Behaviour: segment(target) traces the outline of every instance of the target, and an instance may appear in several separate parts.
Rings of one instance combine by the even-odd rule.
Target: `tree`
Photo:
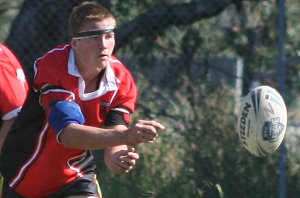
[[[28,75],[32,72],[33,60],[40,56],[48,50],[60,43],[67,42],[69,38],[67,30],[68,24],[67,18],[73,6],[79,4],[83,0],[73,0],[66,3],[65,1],[49,0],[40,1],[34,0],[24,0],[22,6],[18,15],[13,22],[11,29],[6,42],[16,53],[25,67]],[[162,32],[166,30],[169,26],[174,25],[178,26],[192,24],[193,22],[217,15],[232,4],[241,2],[244,0],[203,0],[199,1],[194,1],[190,3],[166,4],[163,3],[156,5],[151,9],[141,14],[131,21],[122,25],[117,31],[117,42],[116,51],[120,47],[128,45],[135,39],[139,37],[146,37],[154,39]],[[98,0],[98,2],[108,7],[111,5],[110,0]],[[120,4],[127,4],[123,0]]]

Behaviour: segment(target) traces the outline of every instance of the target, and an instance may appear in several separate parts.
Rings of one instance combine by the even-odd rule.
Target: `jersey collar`
[[[111,67],[109,63],[107,66],[104,75],[101,79],[100,83],[99,88],[98,90],[92,93],[83,94],[85,86],[81,74],[80,74],[76,65],[75,62],[74,52],[72,48],[71,48],[69,53],[68,68],[68,73],[79,78],[79,88],[81,89],[80,91],[82,96],[80,97],[87,99],[91,97],[91,95],[98,97],[102,95],[103,95],[109,91],[114,91],[118,89],[118,85],[120,82],[118,78],[116,76],[113,69]]]

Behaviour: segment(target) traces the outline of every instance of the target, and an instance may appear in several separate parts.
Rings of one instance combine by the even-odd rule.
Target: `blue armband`
[[[57,134],[64,128],[68,125],[72,123],[82,124],[86,121],[82,113],[79,105],[73,101],[70,101],[65,100],[56,102],[50,104],[51,108],[48,120],[50,124],[50,126],[54,129]]]

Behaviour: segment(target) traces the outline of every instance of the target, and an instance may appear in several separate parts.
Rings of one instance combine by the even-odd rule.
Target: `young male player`
[[[6,46],[2,43],[0,43],[0,153],[1,155],[2,146],[7,134],[15,120],[16,117],[20,111],[25,100],[27,94],[28,86],[22,67],[19,61],[16,57],[14,53]],[[1,190],[3,179],[0,173],[0,193]]]
[[[137,96],[137,89],[131,74],[121,62],[112,55],[115,44],[114,30],[116,26],[116,21],[113,14],[97,3],[91,2],[84,2],[73,9],[69,19],[70,33],[73,39],[70,43],[51,50],[35,62],[35,73],[33,81],[34,90],[31,90],[21,113],[8,136],[3,148],[3,152],[1,156],[0,165],[5,179],[3,193],[4,198],[25,197],[102,197],[96,181],[95,170],[95,163],[90,150],[97,149],[105,149],[106,163],[113,172],[128,172],[135,164],[139,156],[133,149],[129,149],[126,145],[134,146],[141,143],[155,142],[159,131],[165,128],[157,121],[140,120],[128,128],[130,121],[130,113],[134,112]]]

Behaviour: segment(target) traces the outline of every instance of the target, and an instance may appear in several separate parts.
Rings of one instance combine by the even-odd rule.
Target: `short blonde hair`
[[[116,24],[116,20],[113,14],[107,9],[103,6],[95,2],[84,2],[74,7],[69,17],[69,33],[72,37],[73,36],[83,30],[85,24],[90,21],[102,21],[108,18],[109,18],[113,19]]]

